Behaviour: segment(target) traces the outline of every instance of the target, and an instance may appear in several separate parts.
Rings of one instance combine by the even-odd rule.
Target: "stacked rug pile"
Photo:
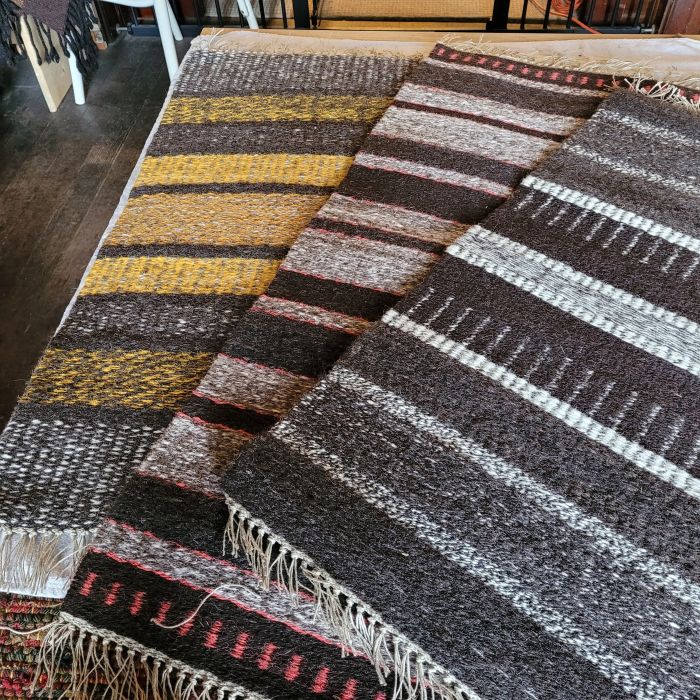
[[[431,47],[237,36],[196,41],[138,170],[138,176],[53,344],[42,359],[2,440],[4,589],[60,597],[71,584],[57,620],[38,627],[44,637],[36,658],[38,686],[49,692],[131,698],[334,698],[344,700],[561,698],[691,698],[700,693],[693,661],[699,639],[700,573],[697,566],[700,435],[697,431],[698,320],[700,97],[693,89],[639,78],[613,78],[606,65],[579,71],[443,43]]]

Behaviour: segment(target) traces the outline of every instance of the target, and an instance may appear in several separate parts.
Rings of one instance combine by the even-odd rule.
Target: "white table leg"
[[[240,11],[246,19],[248,23],[250,29],[259,29],[258,23],[253,10],[252,5],[250,0],[236,0]]]
[[[175,41],[183,41],[183,36],[174,13],[169,2],[168,7],[170,23],[173,35]]]
[[[83,77],[78,68],[76,56],[70,51],[68,60],[75,103],[78,105],[85,105],[85,94]]]
[[[172,81],[177,73],[178,69],[178,62],[173,34],[171,24],[168,0],[154,0],[154,9],[156,21],[159,31],[170,79]]]

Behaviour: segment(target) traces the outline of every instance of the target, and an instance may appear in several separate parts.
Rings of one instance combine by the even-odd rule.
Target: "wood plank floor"
[[[136,38],[125,34],[100,55],[100,68],[88,87],[86,106],[75,106],[70,92],[55,115],[48,112],[29,64],[25,62],[13,68],[0,68],[0,428],[4,425],[37,360],[54,333],[120,197],[168,91],[168,80],[160,42],[158,38]],[[188,41],[178,44],[178,52],[184,55]]]

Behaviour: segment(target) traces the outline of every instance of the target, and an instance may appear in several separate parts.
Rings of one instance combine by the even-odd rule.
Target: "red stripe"
[[[397,299],[402,298],[403,295],[394,291],[365,285],[346,280],[342,280],[335,278],[297,269],[285,267],[284,263],[279,269],[302,276],[334,282],[362,289],[367,289],[385,294],[390,294],[396,296]],[[388,136],[385,138],[392,138]]]
[[[350,335],[359,335],[364,331],[358,330],[351,330],[347,328],[344,328],[339,325],[333,325],[321,322],[316,319],[304,318],[287,313],[269,309],[261,309],[251,308],[250,311],[256,313],[260,313],[276,317],[281,317],[296,322],[303,323]]]
[[[329,668],[323,667],[318,673],[313,683],[311,688],[312,692],[318,694],[322,693],[326,690],[328,681],[329,673]]]
[[[118,592],[121,587],[122,589],[122,584],[118,582],[114,582],[105,596],[104,600],[104,604],[109,606],[113,605],[116,601]]]
[[[87,576],[80,589],[79,593],[83,596],[89,596],[93,585],[98,576],[95,572],[90,572]]]
[[[349,679],[346,683],[340,697],[340,700],[354,700],[356,693],[358,685],[358,681],[355,679]]]
[[[186,419],[193,423],[210,427],[225,431],[241,433],[248,437],[252,438],[253,434],[241,429],[233,428],[225,425],[207,421],[199,417],[189,415],[179,410],[175,415],[180,418]],[[203,394],[195,390],[192,392],[195,396],[209,400],[213,403],[230,405],[243,408],[234,404],[227,404],[223,401],[218,401],[209,396]]]
[[[257,408],[223,399],[203,392],[195,388],[192,393],[196,396],[204,399],[218,405],[231,406],[246,411],[253,411],[257,413],[262,413],[276,417],[279,414],[273,413],[267,413]],[[236,430],[252,437],[253,437],[253,434],[241,429],[237,429],[227,428],[230,430]]]
[[[218,620],[213,623],[211,627],[207,633],[206,638],[204,645],[206,648],[213,649],[216,647],[223,624],[222,620]]]
[[[168,601],[164,601],[166,602],[161,603],[159,607],[158,613],[154,619],[153,617],[153,621],[159,624],[164,624],[166,616],[171,607],[171,603]]]
[[[294,681],[300,674],[301,665],[304,657],[297,655],[293,655],[290,660],[288,665],[285,670],[284,675],[285,679],[290,682]]]
[[[140,611],[142,607],[145,596],[145,591],[139,591],[134,593],[132,603],[129,610],[132,615],[137,615]]]
[[[278,647],[271,643],[267,643],[264,647],[262,652],[258,659],[257,663],[258,667],[262,670],[266,670],[270,668],[272,661],[271,661],[273,653]]]
[[[249,638],[249,634],[243,632],[238,635],[235,645],[231,652],[231,655],[233,658],[240,659],[243,657]]]

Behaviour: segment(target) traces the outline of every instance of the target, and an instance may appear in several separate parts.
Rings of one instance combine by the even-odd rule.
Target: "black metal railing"
[[[311,4],[306,0],[280,0],[280,14],[273,19],[275,26],[303,28],[322,27],[325,20],[343,21],[382,22],[423,21],[429,29],[431,24],[463,24],[461,31],[479,31],[585,32],[590,29],[605,33],[649,33],[653,32],[663,9],[664,0],[518,0],[518,7],[511,7],[511,0],[492,0],[489,17],[481,15],[416,17],[354,16],[350,13],[326,17],[319,8],[319,0],[314,0]],[[244,19],[235,0],[192,0],[186,3],[181,0],[170,0],[178,18],[186,33],[194,33],[203,25],[226,26],[247,26]],[[126,22],[130,30],[140,34],[153,32],[152,20],[131,9]],[[252,0],[261,27],[269,26],[264,0]]]

